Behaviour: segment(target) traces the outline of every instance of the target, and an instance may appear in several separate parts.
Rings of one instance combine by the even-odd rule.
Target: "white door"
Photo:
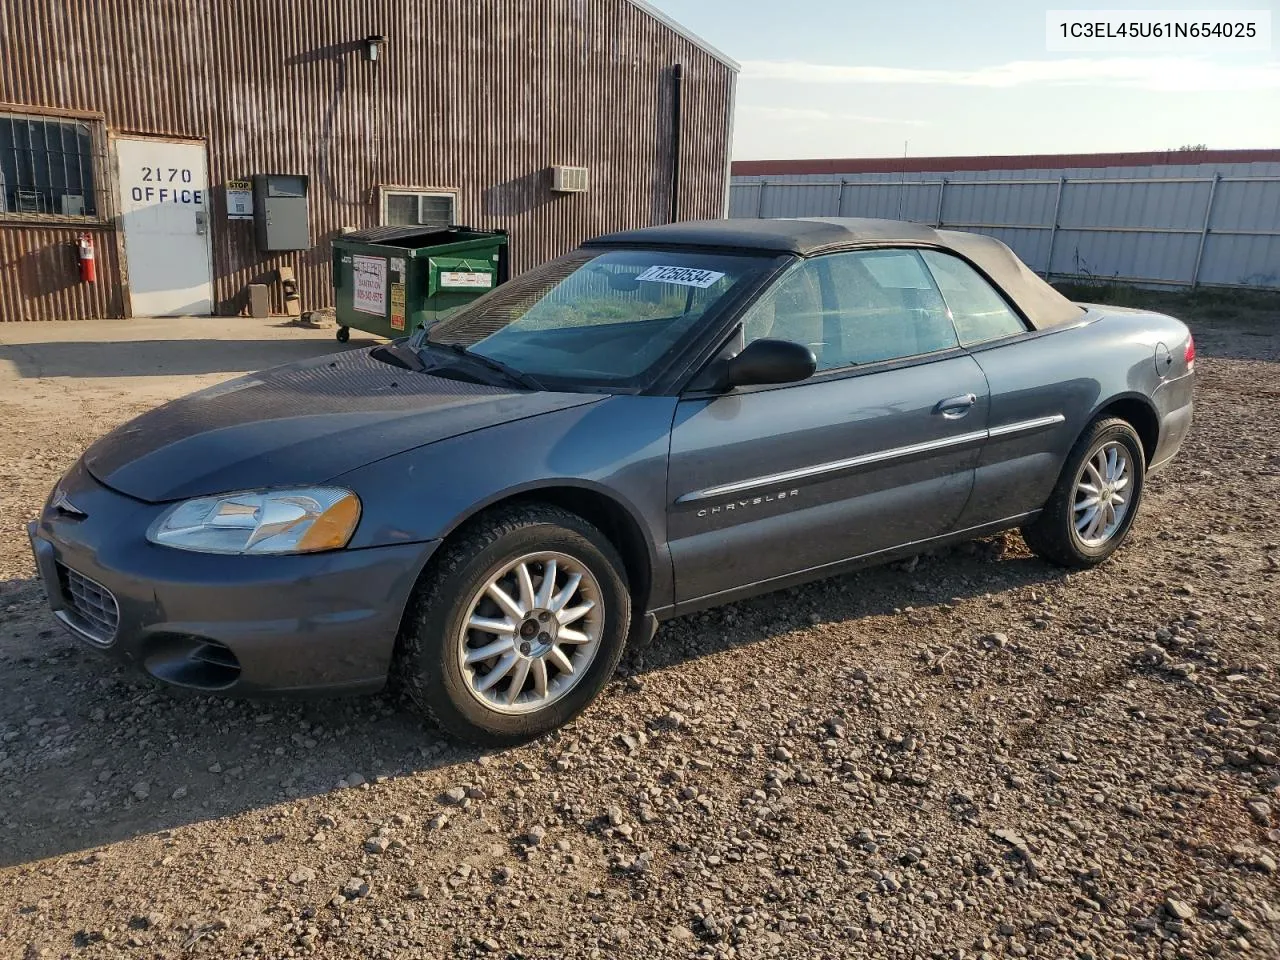
[[[140,138],[116,138],[115,143],[120,194],[120,210],[125,242],[127,278],[133,316],[209,315],[212,311],[211,257],[209,238],[209,193],[205,147],[204,143]]]

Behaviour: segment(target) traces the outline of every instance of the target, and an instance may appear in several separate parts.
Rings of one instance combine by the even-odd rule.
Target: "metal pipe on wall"
[[[682,105],[683,70],[681,62],[673,65],[673,103],[671,184],[670,221],[674,222],[679,219],[680,205],[682,133]]]

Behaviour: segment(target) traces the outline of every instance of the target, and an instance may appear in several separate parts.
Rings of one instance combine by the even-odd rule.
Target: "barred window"
[[[95,133],[92,121],[21,114],[0,113],[0,214],[22,214],[97,219],[100,215],[97,191]]]

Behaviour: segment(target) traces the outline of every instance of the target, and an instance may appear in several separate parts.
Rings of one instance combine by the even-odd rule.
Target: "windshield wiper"
[[[448,351],[458,356],[463,357],[500,374],[508,380],[528,389],[542,391],[546,388],[535,378],[503,362],[484,355],[470,351],[460,343],[441,343],[424,340],[422,346]]]
[[[370,352],[375,358],[387,363],[417,372],[422,372],[426,369],[426,365],[417,353],[409,349],[406,345],[393,342],[375,346]]]

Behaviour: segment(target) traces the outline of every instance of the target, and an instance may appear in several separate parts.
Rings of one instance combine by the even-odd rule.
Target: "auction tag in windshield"
[[[726,275],[722,272],[683,267],[656,265],[647,269],[636,277],[637,281],[655,282],[702,288],[708,288]]]

